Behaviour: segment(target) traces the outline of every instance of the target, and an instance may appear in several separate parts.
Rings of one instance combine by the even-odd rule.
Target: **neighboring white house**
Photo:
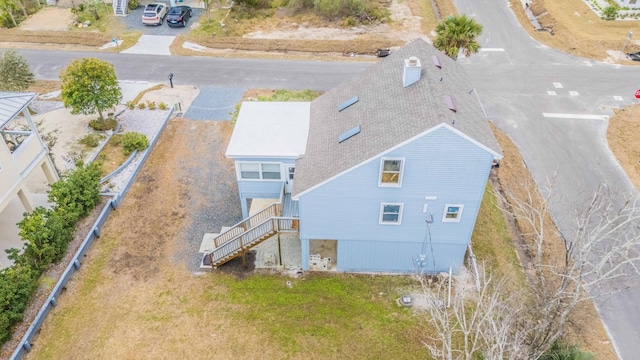
[[[36,93],[22,93],[0,92],[0,135],[2,139],[0,147],[0,268],[10,265],[4,250],[12,247],[21,248],[22,244],[18,234],[16,222],[20,220],[24,212],[30,212],[39,205],[46,204],[46,188],[43,184],[56,182],[59,178],[49,154],[48,149],[39,134],[29,113],[28,106],[36,97]]]

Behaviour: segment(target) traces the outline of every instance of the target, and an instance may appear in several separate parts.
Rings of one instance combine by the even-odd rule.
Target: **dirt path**
[[[51,6],[43,8],[33,15],[28,18],[20,24],[20,30],[53,31],[67,31],[73,23],[75,19],[75,15],[68,8],[64,8]]]

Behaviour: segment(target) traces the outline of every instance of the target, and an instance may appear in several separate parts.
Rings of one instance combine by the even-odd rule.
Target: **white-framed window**
[[[404,163],[404,159],[400,158],[381,158],[380,167],[380,171],[379,186],[392,187],[400,187],[402,183],[403,171]]]
[[[460,222],[461,217],[463,209],[464,206],[460,204],[446,204],[444,208],[444,212],[442,220],[442,222]]]
[[[281,168],[280,164],[276,163],[264,163],[238,162],[238,173],[239,179],[250,180],[278,180],[282,179],[281,174]]]
[[[278,180],[281,179],[280,166],[280,164],[261,164],[262,176],[263,180],[264,179]]]
[[[400,225],[401,223],[403,208],[404,203],[381,203],[380,210],[379,220],[379,224],[390,225]]]
[[[257,163],[238,163],[239,167],[240,178],[243,179],[260,179],[259,164]]]

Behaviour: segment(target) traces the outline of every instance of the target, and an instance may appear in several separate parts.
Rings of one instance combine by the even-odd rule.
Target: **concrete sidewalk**
[[[121,52],[121,53],[132,54],[161,55],[171,56],[171,53],[169,49],[175,38],[175,36],[153,35],[142,35],[134,46]]]

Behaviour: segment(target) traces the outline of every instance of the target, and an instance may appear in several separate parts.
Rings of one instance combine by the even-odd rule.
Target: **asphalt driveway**
[[[156,26],[151,25],[149,26],[143,24],[141,20],[144,9],[144,5],[140,5],[138,8],[132,11],[125,17],[119,17],[118,19],[123,22],[128,30],[132,30],[139,31],[146,35],[159,35],[168,36],[185,35],[190,29],[193,23],[202,15],[203,11],[202,9],[192,8],[192,17],[188,21],[186,27],[171,27],[167,25],[166,18],[162,25]],[[178,6],[183,5],[177,1],[176,5]],[[169,3],[162,2],[160,3],[166,4],[169,8]]]

